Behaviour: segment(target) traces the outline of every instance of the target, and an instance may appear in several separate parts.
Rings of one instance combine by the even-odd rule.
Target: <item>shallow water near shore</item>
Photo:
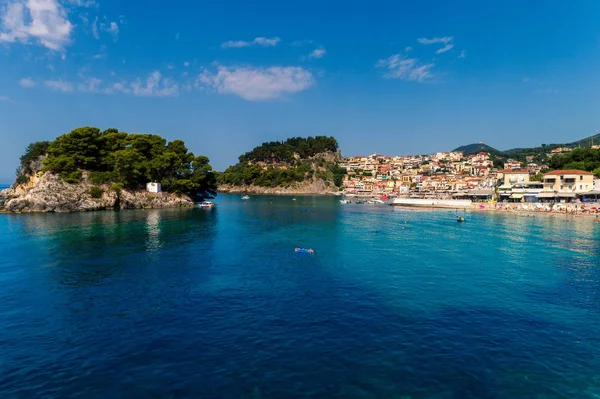
[[[71,214],[0,215],[0,398],[440,398],[597,398],[600,392],[600,226],[587,218],[526,218],[518,215],[460,211],[466,222],[457,224],[455,210],[406,210],[383,205],[341,205],[334,197],[253,197],[243,202],[238,195],[219,195],[214,210],[183,209],[112,211]],[[293,253],[297,246],[315,249],[315,255]]]

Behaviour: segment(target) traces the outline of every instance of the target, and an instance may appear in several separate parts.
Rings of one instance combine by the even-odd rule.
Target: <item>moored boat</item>
[[[245,195],[240,198],[243,200],[247,200],[251,198],[247,195]]]
[[[199,204],[198,205],[199,207],[203,209],[210,209],[214,207],[215,205],[214,203],[209,201],[206,201]]]

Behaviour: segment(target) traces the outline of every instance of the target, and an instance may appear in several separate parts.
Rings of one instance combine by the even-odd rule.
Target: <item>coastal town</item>
[[[407,197],[417,198],[468,199],[474,202],[530,203],[563,203],[596,202],[600,194],[600,179],[595,178],[593,173],[581,170],[550,170],[549,165],[533,163],[533,156],[527,158],[525,163],[509,158],[498,164],[489,153],[483,152],[467,155],[457,151],[427,155],[407,156],[388,156],[377,154],[344,158],[340,166],[347,170],[343,183],[343,190],[346,195],[354,196]],[[570,152],[572,148],[560,147],[547,152],[547,159],[557,154]]]

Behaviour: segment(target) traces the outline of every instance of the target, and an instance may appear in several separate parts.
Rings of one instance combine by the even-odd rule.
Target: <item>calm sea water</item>
[[[387,206],[341,205],[333,198],[254,197],[245,203],[236,196],[219,196],[216,210],[150,210],[72,214],[0,215],[0,398],[505,398],[600,398],[600,227],[590,221],[466,213],[466,222],[459,225],[451,211],[406,211]],[[315,255],[293,253],[296,246],[313,247]]]

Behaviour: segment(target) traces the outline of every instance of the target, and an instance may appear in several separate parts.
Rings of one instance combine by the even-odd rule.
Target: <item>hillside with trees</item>
[[[21,158],[21,164],[17,172],[16,186],[28,182],[31,175],[39,168],[41,172],[50,172],[57,175],[66,182],[73,184],[79,183],[84,173],[95,186],[110,185],[117,190],[123,188],[134,190],[145,188],[146,183],[152,181],[161,183],[163,191],[182,194],[198,199],[214,195],[216,191],[216,175],[213,171],[206,156],[196,156],[187,149],[183,141],[175,140],[169,142],[160,136],[151,134],[130,134],[113,129],[101,130],[94,127],[81,127],[58,137],[53,142],[38,142],[30,144]],[[32,168],[37,163],[41,165]]]
[[[513,148],[501,151],[494,148],[483,143],[477,143],[461,146],[453,150],[463,152],[466,156],[480,152],[485,152],[490,154],[494,160],[494,164],[499,167],[507,159],[513,159],[525,163],[528,156],[531,157],[532,161],[539,164],[545,163],[549,163],[551,158],[547,155],[553,150],[559,148],[567,148],[587,150],[591,149],[593,144],[600,145],[600,133],[580,140],[567,143],[559,144],[555,143],[547,144],[542,144],[537,147],[533,147]],[[588,160],[587,163],[595,161]],[[553,164],[557,164],[556,159]],[[589,163],[588,166],[586,170],[590,168]],[[580,161],[572,161],[575,162],[582,162]],[[550,166],[554,169],[557,168]]]
[[[576,148],[571,151],[566,153],[557,154],[550,158],[549,163],[550,168],[555,169],[582,170],[595,173],[593,175],[600,177],[600,150],[589,148],[584,149]]]
[[[500,151],[486,144],[482,143],[474,143],[472,144],[464,145],[457,148],[452,151],[457,152],[461,152],[465,155],[469,155],[476,154],[480,152],[488,153],[492,155],[496,155],[500,154]]]
[[[267,142],[240,156],[238,164],[228,167],[219,177],[219,183],[232,187],[246,187],[250,186],[268,188],[291,187],[300,183],[310,183],[321,182],[325,187],[341,186],[346,169],[339,167],[340,156],[338,152],[338,144],[336,138],[323,136],[302,138],[300,137],[290,138],[285,141]]]

